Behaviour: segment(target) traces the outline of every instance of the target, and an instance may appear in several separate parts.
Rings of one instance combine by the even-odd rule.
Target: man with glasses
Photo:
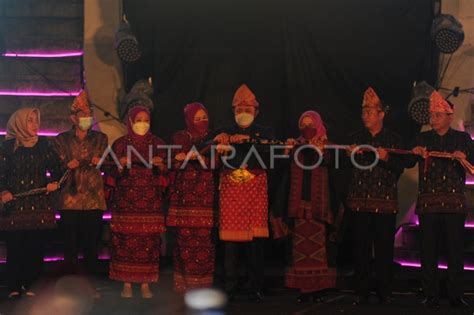
[[[398,208],[397,185],[399,177],[403,171],[403,162],[398,155],[389,155],[385,148],[402,148],[401,137],[383,127],[384,118],[388,108],[383,103],[372,88],[368,88],[365,92],[362,107],[362,120],[365,128],[352,136],[353,144],[348,151],[348,155],[353,159],[353,168],[351,178],[351,183],[347,200],[347,205],[352,211],[352,221],[354,225],[356,290],[359,298],[355,301],[353,305],[367,304],[369,298],[372,251],[375,255],[375,266],[377,282],[377,294],[381,303],[391,303],[391,292],[393,252],[396,216]],[[357,150],[360,145],[369,150]]]
[[[447,244],[448,280],[448,293],[451,306],[456,307],[468,307],[466,301],[462,298],[463,248],[464,241],[463,236],[464,227],[467,211],[465,201],[464,190],[466,175],[459,161],[466,158],[470,163],[474,163],[474,145],[468,133],[454,130],[450,127],[454,111],[452,104],[448,103],[436,90],[430,97],[430,123],[432,130],[420,133],[416,138],[413,153],[417,155],[409,160],[408,167],[412,167],[419,162],[419,190],[416,211],[419,218],[421,233],[421,252],[422,278],[425,297],[423,301],[424,306],[439,308],[439,282],[437,277],[438,261],[438,247],[440,240],[445,239]],[[427,156],[429,151],[439,151],[453,153],[455,159],[435,158]]]

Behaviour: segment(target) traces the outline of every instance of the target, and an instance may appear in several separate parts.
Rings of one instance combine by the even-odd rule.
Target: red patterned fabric
[[[318,167],[311,171],[311,200],[306,208],[301,206],[301,202],[303,178],[303,174],[304,170],[295,163],[294,158],[291,167],[291,180],[288,207],[288,217],[293,218],[300,218],[315,219],[332,224],[334,220],[329,204],[328,169],[323,166]]]
[[[198,162],[190,162],[183,171],[179,169],[173,171],[173,182],[170,188],[170,206],[168,211],[167,222],[167,226],[184,227],[213,227],[214,223],[213,213],[214,193],[214,182],[213,175],[211,170],[204,170]],[[184,131],[180,131],[173,136],[173,144],[179,145],[183,145],[183,152],[189,151],[193,144],[197,144],[197,141],[192,140],[190,134]]]
[[[437,90],[433,91],[430,97],[430,102],[429,111],[432,112],[438,112],[442,113],[453,114],[454,113],[454,109],[450,106],[448,102]]]
[[[220,206],[219,229],[220,239],[226,241],[252,241],[254,237],[269,237],[268,222],[268,206],[267,183],[267,174],[262,170],[254,170],[250,171],[256,176],[254,178],[244,183],[236,183],[230,177],[231,170],[224,170],[221,176],[220,187]]]
[[[112,248],[109,274],[111,279],[129,282],[156,282],[158,278],[158,272],[160,233],[165,231],[164,219],[161,207],[162,203],[163,184],[167,182],[155,170],[133,165],[130,170],[124,170],[121,174],[116,173],[116,186],[113,194],[111,227],[112,237]],[[148,160],[149,145],[153,145],[155,156],[165,157],[165,150],[156,151],[156,146],[165,144],[160,138],[150,135],[142,140],[137,141],[127,136],[118,139],[113,146],[113,150],[119,159],[127,155],[127,145],[132,145],[144,158]],[[137,162],[134,154],[132,162]]]
[[[328,267],[327,261],[326,244],[326,225],[311,219],[295,219],[295,227],[292,232],[293,236],[293,260],[291,265],[287,270],[285,276],[285,282],[287,287],[299,289],[303,293],[313,292],[329,288],[334,288],[336,284],[336,269]]]
[[[159,264],[161,239],[159,234],[134,234],[113,232],[111,238],[111,258],[109,266],[109,277],[114,280],[126,282],[143,283],[157,282],[159,278]]]
[[[91,114],[92,110],[89,101],[88,93],[84,90],[82,90],[76,97],[71,105],[70,110],[72,114],[75,114],[81,111],[86,114]]]
[[[372,87],[369,87],[364,93],[362,107],[381,108],[382,103],[381,100]]]
[[[258,103],[254,94],[248,87],[246,84],[242,84],[236,91],[233,98],[232,105],[233,107],[240,106],[252,106],[257,108],[259,107],[259,103]]]
[[[204,288],[211,287],[213,282],[213,276],[215,264],[215,250],[211,234],[211,229],[203,228],[176,228],[176,246],[174,250],[174,287],[177,292],[183,293],[189,290],[197,288]]]

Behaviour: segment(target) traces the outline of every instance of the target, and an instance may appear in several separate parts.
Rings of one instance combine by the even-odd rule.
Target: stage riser
[[[81,55],[83,49],[84,33],[84,0],[1,0],[0,5],[1,37],[5,42],[6,52],[20,54],[21,56],[4,56],[0,61],[0,130],[4,132],[9,116],[16,110],[23,107],[38,107],[42,112],[41,131],[63,131],[70,128],[69,107],[74,97],[62,97],[58,95],[76,95],[83,87],[83,59]],[[43,97],[32,97],[31,93],[36,95],[42,93]],[[13,93],[17,96],[4,96]]]
[[[69,18],[67,19],[77,18],[82,19],[83,15],[83,0],[67,0],[69,1],[61,0],[2,0],[0,3],[0,16],[6,17],[27,18],[37,17],[54,19],[52,18]]]

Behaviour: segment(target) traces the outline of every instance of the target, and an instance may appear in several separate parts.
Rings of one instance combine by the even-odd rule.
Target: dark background
[[[392,112],[387,116],[386,125],[399,132],[408,143],[419,128],[407,115],[407,107],[414,80],[426,80],[433,83],[437,69],[437,56],[432,47],[429,33],[433,15],[433,0],[398,0],[394,1],[366,0],[298,0],[292,1],[270,0],[124,0],[124,10],[145,54],[137,63],[125,67],[126,84],[129,89],[139,78],[153,77],[155,90],[154,132],[165,138],[184,126],[182,110],[187,101],[202,101],[210,111],[211,125],[217,128],[232,122],[231,101],[235,91],[241,83],[247,83],[254,92],[261,105],[260,123],[273,127],[278,137],[297,136],[297,119],[304,110],[313,109],[319,112],[327,124],[331,141],[342,143],[349,140],[346,136],[361,127],[360,109],[363,92],[369,86],[373,86],[381,98],[391,105]]]
[[[167,140],[174,131],[184,128],[183,107],[187,102],[202,101],[210,111],[211,127],[218,128],[233,122],[231,104],[234,91],[243,83],[247,83],[261,104],[258,122],[272,127],[281,139],[298,136],[297,121],[302,112],[309,109],[318,110],[327,125],[330,141],[341,144],[351,143],[350,134],[362,127],[360,115],[363,92],[369,86],[373,86],[381,98],[392,107],[386,118],[386,125],[400,134],[408,145],[420,127],[408,117],[407,106],[410,99],[413,82],[423,80],[434,84],[438,68],[437,55],[430,38],[430,29],[433,17],[433,0],[286,0],[124,0],[124,10],[143,50],[143,57],[137,63],[124,66],[126,85],[129,90],[136,80],[152,76],[155,90],[155,107],[152,131]],[[334,212],[345,198],[349,179],[347,170],[330,170],[330,186]],[[270,211],[285,209],[285,201],[275,197],[288,183],[284,178],[288,170],[278,169],[269,173]],[[351,260],[351,224],[347,224],[343,244],[339,247],[338,264],[344,264]],[[268,244],[265,249],[275,261],[282,260],[276,245]]]

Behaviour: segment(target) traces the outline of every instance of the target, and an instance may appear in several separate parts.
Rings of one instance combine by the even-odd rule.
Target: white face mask
[[[85,131],[91,128],[93,121],[93,117],[79,117],[78,127],[83,131]]]
[[[150,123],[146,122],[137,122],[132,125],[132,131],[138,135],[142,136],[146,135],[150,128]]]
[[[237,124],[241,127],[245,127],[244,128],[249,126],[253,123],[254,119],[254,115],[253,115],[249,113],[240,113],[235,116],[235,120]]]

